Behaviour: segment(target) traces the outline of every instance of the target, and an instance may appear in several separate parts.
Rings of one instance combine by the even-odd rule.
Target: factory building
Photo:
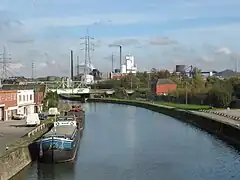
[[[133,56],[128,55],[126,56],[125,57],[125,63],[121,65],[121,69],[120,71],[122,74],[126,74],[131,73],[136,74],[137,70],[137,65],[135,63],[135,57]]]

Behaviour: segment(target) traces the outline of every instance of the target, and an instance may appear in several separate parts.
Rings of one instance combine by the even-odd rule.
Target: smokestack
[[[72,82],[73,80],[73,51],[71,49],[70,59],[71,59],[70,65],[71,77]]]
[[[78,77],[80,73],[79,64],[79,56],[77,56],[77,75]]]

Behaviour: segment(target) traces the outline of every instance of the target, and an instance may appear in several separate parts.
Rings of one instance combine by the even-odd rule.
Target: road
[[[239,129],[240,129],[240,121],[235,120],[222,116],[210,113],[203,112],[197,111],[191,111],[192,113],[205,117],[207,117],[220,122],[233,126]]]
[[[234,116],[240,117],[240,109],[232,109],[228,110],[219,110],[216,112],[221,112],[229,115]]]
[[[7,121],[4,121],[6,122],[0,121],[0,157],[6,150],[6,146],[15,142],[19,140],[20,137],[24,136],[27,132],[31,131],[34,127],[26,127],[25,124],[25,120],[11,120]]]

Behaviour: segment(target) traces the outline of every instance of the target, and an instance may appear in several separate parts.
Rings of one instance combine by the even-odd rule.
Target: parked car
[[[12,119],[17,120],[21,120],[25,118],[26,117],[22,114],[15,114],[17,115],[13,115]]]
[[[34,114],[28,114],[26,120],[26,125],[31,126],[35,126],[40,124],[40,120],[37,113],[32,113]]]
[[[46,113],[39,113],[38,115],[40,120],[46,120],[44,119],[48,118],[48,114]]]

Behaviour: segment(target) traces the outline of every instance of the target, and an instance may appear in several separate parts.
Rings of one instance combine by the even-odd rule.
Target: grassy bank
[[[186,104],[179,104],[167,102],[157,101],[151,101],[142,99],[142,100],[129,99],[125,99],[109,98],[103,98],[105,99],[118,101],[122,101],[137,102],[143,102],[151,104],[153,104],[157,105],[170,107],[179,109],[192,110],[209,109],[213,109],[209,106],[202,105]]]

